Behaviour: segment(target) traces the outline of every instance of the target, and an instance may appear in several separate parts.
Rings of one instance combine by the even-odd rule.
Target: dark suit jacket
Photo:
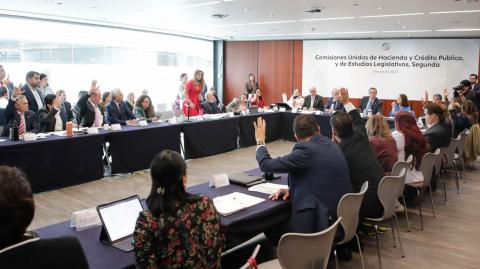
[[[221,111],[219,107],[218,107],[216,103],[203,102],[201,105],[203,110],[204,114],[217,114],[221,113]]]
[[[62,109],[64,110],[65,116],[67,122],[73,120],[73,115],[71,105],[68,101],[64,101],[62,105]]]
[[[383,102],[383,101],[377,98],[376,98],[371,107],[372,111],[372,114],[376,114],[378,113],[382,114]],[[360,108],[362,113],[366,108],[370,97],[368,96],[364,96],[361,101]]]
[[[42,103],[41,104],[37,104],[36,100],[32,91],[29,87],[28,84],[25,84],[22,88],[22,89],[25,93],[24,94],[26,97],[28,102],[29,110],[30,110],[36,113],[44,106],[44,97],[41,91],[36,90],[39,94],[42,101]]]
[[[116,104],[113,100],[106,106],[107,120],[108,124],[114,124],[119,123],[123,125],[125,125],[127,120],[131,120],[136,118],[131,111],[127,106],[125,102],[121,102],[118,108]]]
[[[11,99],[9,99],[8,104],[5,110],[5,125],[3,131],[2,136],[9,136],[9,125],[15,121],[19,124],[21,119],[15,107],[15,103],[16,102]],[[37,118],[35,113],[32,111],[28,111],[24,114],[25,118],[25,128],[26,132],[37,132],[38,128]]]
[[[256,80],[255,84],[256,82],[255,87],[252,87],[251,83],[248,80],[245,84],[245,93],[249,94],[253,94],[255,91],[255,90],[259,88],[259,85],[257,81]]]
[[[56,120],[55,116],[58,110],[57,110],[53,108],[49,111],[45,108],[43,108],[39,110],[38,114],[39,128],[39,132],[51,132],[55,131]],[[66,120],[65,113],[61,107],[60,109],[60,116],[62,120],[62,127],[64,131],[66,128]]]
[[[449,123],[443,122],[439,122],[431,127],[427,129],[427,130],[424,134],[425,139],[428,141],[431,147],[431,151],[433,152],[438,148],[443,147],[447,147],[450,143],[450,142],[452,135],[452,127]]]
[[[358,111],[356,109],[349,112],[354,124],[354,132],[351,137],[343,139],[339,145],[348,163],[350,178],[354,192],[359,192],[364,181],[369,181],[369,187],[365,195],[360,212],[360,217],[379,217],[383,212],[383,208],[377,196],[377,191],[379,183],[384,175],[382,168],[377,160],[377,156],[369,142],[363,122]]]
[[[343,104],[339,101],[338,102],[337,100],[335,105],[334,110],[339,111],[337,110],[345,111]],[[333,98],[334,97],[330,97],[329,99],[328,97],[327,103],[325,107],[325,109],[330,109],[333,103],[334,103]]]
[[[59,237],[61,238],[49,239],[42,239],[25,244],[11,249],[1,254],[0,255],[0,263],[3,268],[25,269],[30,268],[59,268],[82,269],[89,269],[88,264],[81,246],[78,240],[74,237]]]
[[[291,153],[285,156],[273,159],[270,156],[266,147],[259,147],[256,154],[256,158],[259,164],[260,168],[263,172],[288,173],[288,178],[292,208],[290,223],[292,232],[311,233],[321,231],[329,226],[329,221],[333,220],[336,216],[336,210],[340,199],[346,193],[351,192],[352,188],[349,179],[347,164],[338,146],[325,136],[314,136],[310,141],[296,143]]]
[[[472,89],[477,92],[478,91],[480,90],[480,83],[474,83],[476,84],[472,84]]]
[[[323,97],[319,95],[316,95],[314,100],[313,101],[313,107],[317,110],[324,110]],[[305,97],[305,101],[303,105],[303,107],[310,108],[312,100],[311,95],[309,95]]]
[[[90,96],[91,95],[85,94],[84,93],[79,99],[76,105],[77,117],[77,123],[80,122],[80,126],[85,127],[90,127],[94,124],[95,120],[95,108],[88,100]]]
[[[125,102],[126,106],[130,109],[129,110],[133,112],[133,108],[134,108],[129,102]]]

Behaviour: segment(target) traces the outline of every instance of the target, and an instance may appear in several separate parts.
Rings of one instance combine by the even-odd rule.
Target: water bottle
[[[17,121],[13,121],[9,126],[9,139],[12,141],[19,141],[19,128],[18,123]]]

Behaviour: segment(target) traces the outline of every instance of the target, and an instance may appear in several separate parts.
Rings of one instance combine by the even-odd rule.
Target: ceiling
[[[32,0],[12,1],[0,0],[0,15],[19,16],[96,24],[171,33],[209,39],[240,40],[291,39],[379,38],[451,37],[480,37],[480,0],[303,0],[118,0]],[[304,11],[317,8],[322,10],[318,13],[309,13]],[[224,19],[212,18],[213,14],[227,15]]]

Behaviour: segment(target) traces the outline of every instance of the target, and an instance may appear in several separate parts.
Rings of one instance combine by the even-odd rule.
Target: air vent
[[[222,19],[228,17],[228,14],[214,14],[213,13],[212,18],[217,19]]]
[[[304,12],[311,13],[318,13],[322,12],[322,9],[320,8],[313,8],[309,10],[307,10]]]

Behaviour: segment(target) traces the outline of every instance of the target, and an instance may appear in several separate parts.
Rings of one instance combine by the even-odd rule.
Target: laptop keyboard
[[[113,246],[127,252],[133,250],[132,239],[133,238],[127,238],[123,240],[113,244]]]

